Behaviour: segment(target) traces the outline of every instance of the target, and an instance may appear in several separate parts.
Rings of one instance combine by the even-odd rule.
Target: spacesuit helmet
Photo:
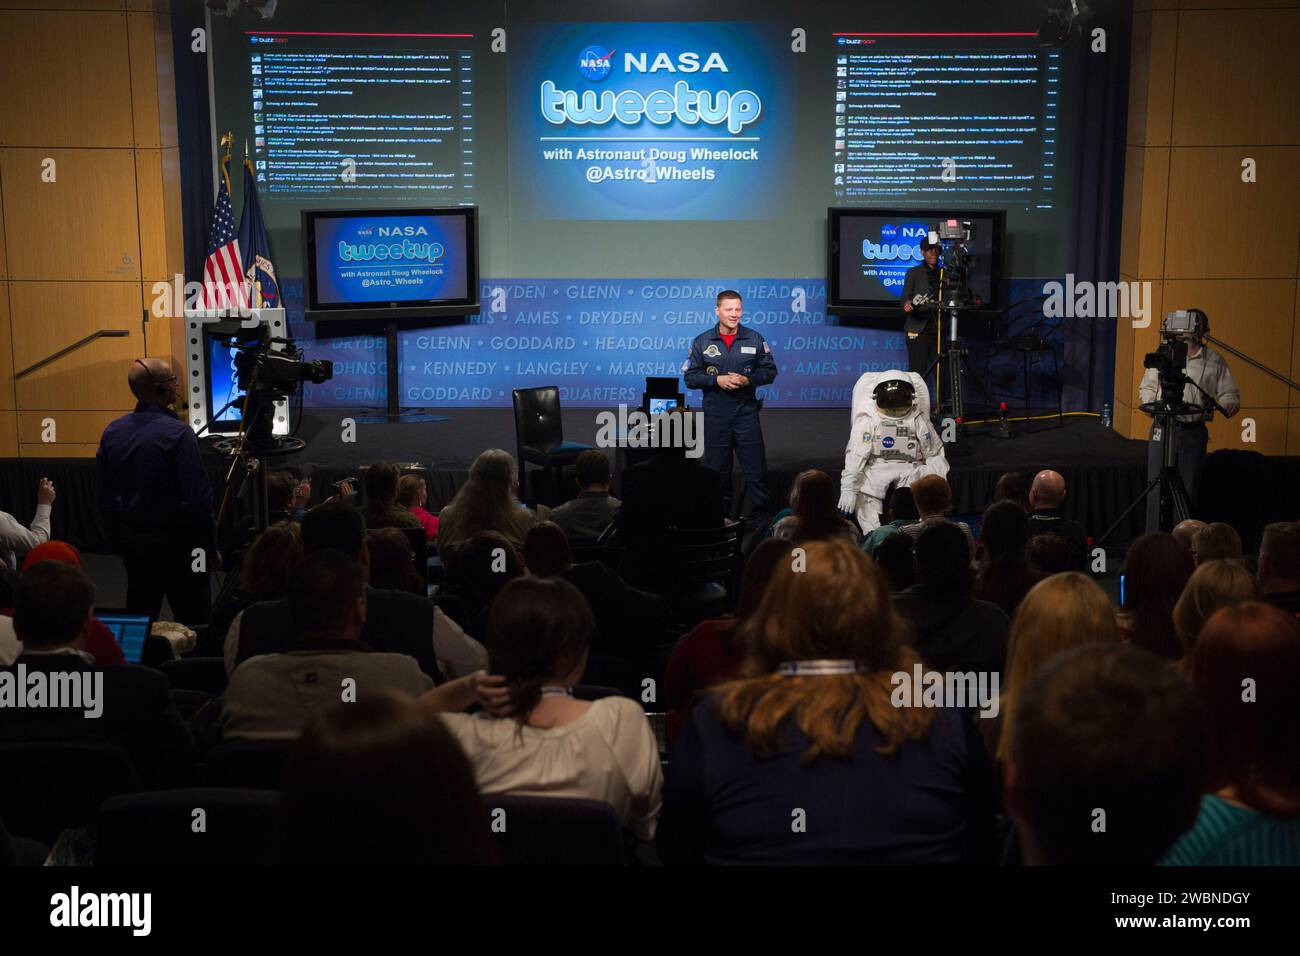
[[[897,379],[888,379],[878,384],[873,391],[873,399],[881,414],[890,418],[904,418],[916,407],[916,392],[912,383],[904,378]]]

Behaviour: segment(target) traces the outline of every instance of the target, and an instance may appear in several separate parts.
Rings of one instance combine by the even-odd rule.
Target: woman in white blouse
[[[594,625],[590,608],[579,590],[564,580],[525,577],[509,582],[494,601],[489,619],[488,642],[493,677],[465,681],[465,694],[457,694],[452,683],[428,692],[424,703],[441,712],[441,717],[470,760],[480,792],[595,799],[611,805],[627,829],[640,839],[652,840],[661,801],[662,772],[656,738],[639,703],[624,697],[610,697],[591,702],[574,699],[572,689],[585,671]],[[509,703],[491,710],[506,715],[453,713],[475,700],[490,700],[488,685],[498,678],[504,678]]]

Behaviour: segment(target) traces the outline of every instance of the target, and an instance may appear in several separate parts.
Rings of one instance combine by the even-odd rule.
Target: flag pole
[[[254,309],[262,309],[263,303],[260,280],[254,279],[251,284],[252,288]],[[245,138],[244,146],[245,148],[245,154],[244,163],[245,167],[251,168],[248,139]],[[256,275],[256,269],[253,274]]]

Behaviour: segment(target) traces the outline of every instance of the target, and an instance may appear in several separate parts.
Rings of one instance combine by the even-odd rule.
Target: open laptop
[[[131,612],[125,609],[110,608],[98,609],[94,612],[96,618],[108,627],[122,649],[125,659],[129,663],[140,663],[146,638],[152,632],[153,616]]]

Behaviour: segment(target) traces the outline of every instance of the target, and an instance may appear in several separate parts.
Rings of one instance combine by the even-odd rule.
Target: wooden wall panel
[[[1240,147],[1175,148],[1171,155],[1165,262],[1166,278],[1294,277],[1300,234],[1300,172],[1300,147]],[[1243,183],[1241,160],[1248,155],[1257,161],[1257,182]]]
[[[50,11],[50,10],[87,11],[126,10],[126,0],[0,0],[0,10],[11,9]]]
[[[120,409],[134,404],[125,381],[132,361],[145,353],[141,330],[140,287],[137,283],[39,282],[11,282],[10,297],[13,320],[13,345],[15,366],[22,369],[99,328],[127,329],[128,337],[100,339],[19,381],[16,388],[19,409]]]
[[[1300,0],[1179,0],[1179,4],[1183,10],[1211,9],[1248,9],[1271,8],[1287,8],[1300,7]]]
[[[8,276],[6,245],[5,234],[4,204],[3,199],[4,187],[2,174],[0,176],[0,281],[3,281]]]
[[[140,243],[140,278],[148,281],[169,280],[167,237],[165,197],[162,164],[162,151],[157,149],[142,149],[134,151],[138,206],[138,216]]]
[[[1141,70],[1139,76],[1131,77],[1130,94],[1130,110],[1137,109],[1137,115],[1129,122],[1128,141],[1131,145],[1168,146],[1174,94],[1173,78],[1176,44],[1177,12],[1157,10],[1145,16],[1149,18],[1149,33],[1145,28],[1134,37],[1134,50],[1139,39],[1145,44],[1139,66]],[[1134,79],[1140,85],[1135,88]]]
[[[1212,452],[1221,449],[1248,450],[1271,456],[1286,454],[1288,410],[1280,408],[1263,408],[1259,409],[1244,409],[1233,420],[1225,420],[1219,415],[1209,425],[1210,436],[1208,450]],[[1254,442],[1247,443],[1243,439],[1243,421],[1248,418],[1255,422]]]
[[[0,458],[15,457],[19,454],[17,438],[17,412],[10,410],[0,410]]]
[[[153,14],[141,12],[127,14],[130,82],[133,117],[133,146],[160,149],[159,79],[156,72]]]
[[[1131,276],[1162,277],[1164,263],[1166,203],[1169,175],[1169,149],[1130,146],[1126,148],[1125,180],[1121,240],[1121,272]]]
[[[18,436],[20,444],[38,446],[97,445],[104,429],[108,423],[131,410],[132,406],[124,409],[96,411],[76,411],[53,409],[36,409],[18,412]],[[53,419],[56,442],[44,442],[42,437],[47,419]]]
[[[1294,42],[1300,31],[1300,9],[1266,10],[1208,10],[1184,13],[1179,20],[1176,89],[1172,128],[1174,146],[1254,144],[1293,145],[1300,141],[1300,101],[1295,94],[1296,77],[1300,74]]]
[[[0,282],[0,409],[15,409],[15,402],[11,337],[11,325],[9,311],[8,283]]]
[[[182,213],[182,194],[180,150],[176,147],[161,149],[159,156],[161,167],[163,206],[161,223],[165,234],[164,244],[165,252],[165,275],[169,277],[177,273],[183,273],[185,268],[184,232]]]
[[[8,146],[130,147],[133,137],[126,13],[7,11],[0,16],[0,87],[5,94],[0,100],[0,144]]]
[[[130,150],[43,149],[0,149],[0,175],[5,191],[5,223],[7,235],[22,238],[22,242],[11,242],[8,251],[10,276],[28,280],[140,280],[139,238],[134,156]],[[42,160],[48,156],[56,161],[57,179],[53,184],[41,181]]]

